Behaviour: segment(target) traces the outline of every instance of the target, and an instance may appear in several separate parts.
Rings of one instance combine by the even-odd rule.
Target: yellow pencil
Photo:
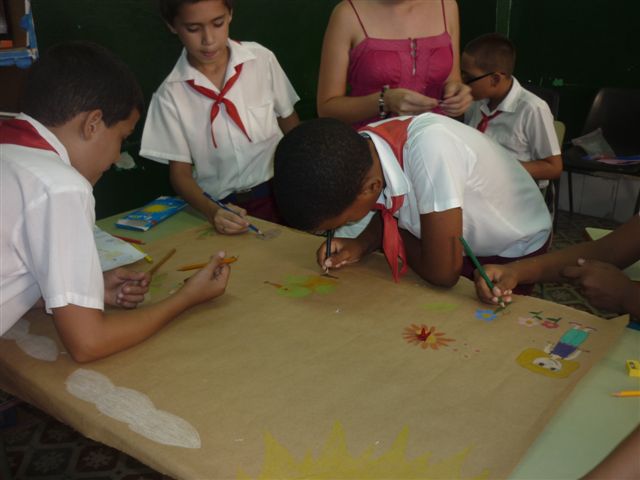
[[[188,271],[196,269],[201,269],[209,263],[204,261],[203,263],[199,263],[184,265],[176,269],[179,271]],[[238,257],[233,256],[231,257],[227,257],[221,260],[220,264],[230,264],[236,262],[238,259]]]
[[[152,257],[142,250],[142,248],[135,244],[131,243],[130,244],[130,245],[145,255],[144,258],[148,263],[152,263],[153,261]]]
[[[640,390],[630,390],[628,391],[621,391],[613,393],[612,396],[617,397],[640,397]]]
[[[174,248],[168,252],[162,259],[149,270],[149,274],[152,276],[156,273],[161,266],[172,256],[176,253],[176,249]]]

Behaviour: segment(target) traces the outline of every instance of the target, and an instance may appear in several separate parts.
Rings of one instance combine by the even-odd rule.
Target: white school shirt
[[[471,106],[465,113],[465,123],[472,127],[476,128],[482,119],[482,114],[491,115],[498,109],[503,112],[490,120],[484,133],[488,135],[508,150],[512,152],[519,161],[526,161],[539,160],[556,155],[560,155],[561,151],[555,129],[553,116],[547,102],[521,86],[514,76],[513,83],[509,92],[495,110],[490,111],[488,107],[489,100],[485,99],[473,102]],[[548,180],[541,180],[537,183],[542,188],[548,185]]]
[[[92,229],[95,219],[92,186],[70,163],[66,149],[51,131],[31,117],[21,114],[16,118],[28,121],[53,148],[56,152],[10,144],[0,145],[0,292],[0,336],[16,323],[42,296],[48,311],[71,304],[89,308],[104,309],[104,282]]]
[[[388,144],[379,136],[370,132],[361,132],[372,139],[380,158],[386,184],[379,201],[390,208],[392,196],[405,195],[404,205],[395,213],[399,227],[407,230],[417,237],[421,237],[420,215],[461,207],[463,216],[463,235],[476,255],[515,258],[529,254],[541,248],[551,234],[551,219],[540,190],[532,178],[508,151],[479,131],[443,115],[426,113],[414,118],[408,129],[408,136],[403,150],[404,170],[400,166]],[[371,124],[374,126],[389,120]]]
[[[194,177],[202,189],[217,198],[223,198],[234,192],[250,188],[271,179],[273,175],[273,154],[282,134],[277,122],[278,117],[286,118],[294,113],[294,105],[299,98],[273,53],[257,43],[229,41],[230,55],[224,82],[234,75],[236,65],[243,64],[242,71],[237,81],[225,95],[234,104],[249,135],[251,142],[229,116],[224,105],[220,104],[220,110],[212,126],[210,120],[212,100],[195,91],[185,82],[192,79],[196,84],[219,93],[218,89],[200,72],[189,64],[186,50],[183,51],[173,70],[154,94],[150,103],[142,137],[140,155],[165,164],[172,161],[194,164]],[[214,148],[211,136],[212,129],[218,146]]]

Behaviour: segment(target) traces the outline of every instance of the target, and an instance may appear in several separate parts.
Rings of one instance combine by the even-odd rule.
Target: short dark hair
[[[179,10],[183,5],[188,3],[192,4],[197,3],[205,0],[158,0],[159,7],[161,15],[165,22],[172,25],[175,18],[178,14]],[[233,11],[233,0],[223,0],[223,2],[229,11]]]
[[[516,50],[513,42],[503,35],[499,33],[489,33],[480,36],[469,42],[464,48],[464,52],[473,58],[476,67],[486,72],[499,72],[512,75],[515,66],[516,54]]]
[[[338,216],[356,200],[367,173],[373,164],[367,141],[350,126],[338,120],[327,118],[320,118],[301,123],[281,139],[275,151],[274,166],[274,192],[279,211],[287,223],[292,227],[307,231],[315,229],[325,220]]]
[[[104,47],[88,42],[69,42],[55,45],[42,54],[29,70],[22,100],[22,111],[47,126],[53,127],[62,125],[80,113],[98,109],[102,111],[102,118],[107,127],[128,118],[135,108],[142,115],[144,111],[144,101],[142,92],[133,74],[125,64]]]

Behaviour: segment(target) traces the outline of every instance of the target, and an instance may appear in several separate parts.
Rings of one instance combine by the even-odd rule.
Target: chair
[[[563,122],[557,120],[559,112],[560,95],[556,90],[532,84],[522,84],[522,86],[542,99],[548,104],[554,119],[554,125],[558,139],[558,144],[562,147],[566,128]],[[559,197],[560,179],[549,181],[549,185],[543,192],[545,197],[545,201],[552,215],[553,221],[553,231],[556,232],[557,222],[557,217],[556,213],[558,209]]]
[[[546,193],[545,198],[547,204],[551,209],[553,221],[553,231],[557,232],[557,224],[558,218],[557,214],[559,202],[560,179],[556,179],[551,181]],[[554,127],[560,148],[562,148],[566,130],[566,127],[564,123],[558,120],[554,120]]]
[[[640,154],[640,89],[608,88],[601,88],[595,97],[583,127],[582,134],[589,133],[600,127],[606,140],[611,146],[617,155],[633,155]],[[640,164],[632,165],[608,165],[597,161],[583,159],[586,153],[581,147],[571,146],[563,154],[563,168],[567,173],[570,213],[573,213],[573,196],[572,173],[579,173],[596,176],[613,175],[640,177]],[[634,214],[638,212],[640,205],[640,190],[634,208]]]

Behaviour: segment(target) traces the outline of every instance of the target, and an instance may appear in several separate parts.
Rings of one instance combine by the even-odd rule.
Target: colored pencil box
[[[181,210],[186,206],[186,202],[180,198],[165,196],[161,196],[142,207],[129,213],[115,223],[118,228],[142,231],[147,231],[155,225],[163,221]]]

